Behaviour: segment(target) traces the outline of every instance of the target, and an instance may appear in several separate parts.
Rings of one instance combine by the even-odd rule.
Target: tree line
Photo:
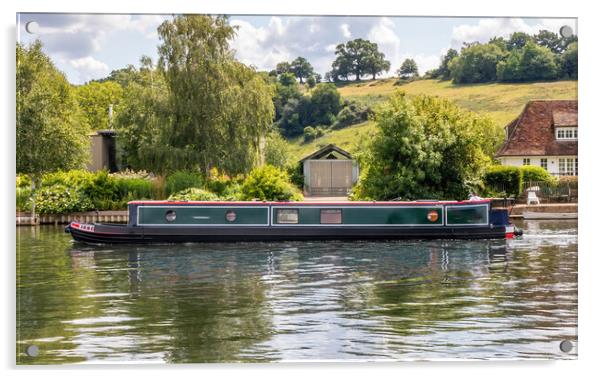
[[[578,42],[576,36],[565,38],[547,30],[542,30],[533,35],[522,32],[515,32],[507,39],[500,37],[491,38],[488,43],[465,43],[460,52],[454,49],[449,49],[442,59],[439,67],[426,73],[426,77],[448,80],[460,84],[466,83],[503,82],[516,82],[563,79],[563,78],[576,79],[578,74]]]

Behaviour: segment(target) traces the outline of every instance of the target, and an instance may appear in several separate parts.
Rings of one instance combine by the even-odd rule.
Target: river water
[[[558,345],[565,339],[577,343],[577,229],[576,221],[532,221],[521,223],[526,235],[516,240],[359,242],[301,242],[127,246],[87,246],[73,242],[61,227],[17,227],[17,364],[93,363],[130,361],[175,363],[352,360],[474,359],[576,359],[577,351],[562,352]],[[37,357],[30,357],[24,352],[31,344],[40,348]]]

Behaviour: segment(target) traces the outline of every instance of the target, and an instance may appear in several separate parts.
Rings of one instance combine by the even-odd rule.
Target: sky
[[[450,48],[460,49],[463,42],[485,42],[494,36],[507,36],[517,31],[533,34],[544,28],[557,33],[561,26],[568,25],[577,34],[577,20],[554,18],[479,18],[401,17],[386,16],[380,17],[308,16],[255,16],[229,15],[229,23],[238,27],[237,36],[230,42],[237,59],[260,70],[272,70],[280,61],[291,61],[299,56],[305,57],[321,75],[330,70],[336,44],[360,37],[375,42],[391,63],[391,70],[383,76],[392,76],[405,58],[414,58],[421,74],[438,66],[442,55]],[[112,70],[122,68],[130,64],[138,66],[141,55],[148,55],[156,62],[158,41],[157,28],[163,21],[171,19],[173,15],[85,14],[68,14],[50,13],[44,14],[22,13],[17,15],[17,41],[28,44],[38,38],[42,41],[44,50],[72,84],[82,84],[90,80],[106,77]],[[33,33],[27,32],[25,25],[34,20],[39,28]]]

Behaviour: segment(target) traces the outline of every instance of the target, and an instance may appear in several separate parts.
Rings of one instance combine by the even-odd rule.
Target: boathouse
[[[501,164],[513,166],[532,165],[539,166],[547,170],[550,174],[558,176],[578,176],[578,104],[577,100],[537,100],[528,102],[519,116],[505,127],[506,137],[503,145],[497,153],[496,158],[500,160]]]
[[[340,148],[333,144],[330,144],[299,160],[303,167],[304,181],[304,194],[308,196],[346,196],[357,181],[359,176],[359,168],[356,160],[354,160],[350,153]]]

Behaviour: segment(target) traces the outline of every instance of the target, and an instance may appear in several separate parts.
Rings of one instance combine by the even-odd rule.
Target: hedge
[[[509,166],[492,166],[485,174],[483,180],[486,186],[491,190],[495,191],[498,195],[518,197],[522,188],[522,172],[519,167]]]

